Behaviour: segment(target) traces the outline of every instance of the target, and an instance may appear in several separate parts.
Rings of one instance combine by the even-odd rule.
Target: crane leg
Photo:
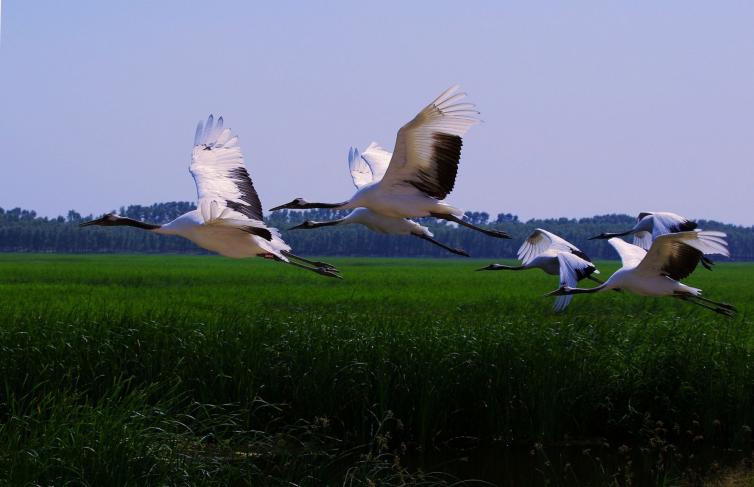
[[[327,263],[318,261],[314,261],[298,256],[287,251],[281,251],[281,253],[287,257],[295,259],[314,266],[319,267],[326,268],[337,272],[337,268]]]
[[[738,311],[737,310],[733,305],[708,299],[704,297],[700,296],[695,296],[694,298],[703,302],[709,303],[709,304],[734,311]]]
[[[453,248],[442,243],[426,235],[418,234],[412,234],[415,236],[429,242],[446,250],[454,254],[462,256],[469,257],[469,254],[465,250],[458,248]]]
[[[324,276],[337,278],[342,279],[337,270],[332,269],[323,267],[312,267],[292,260],[286,261],[271,253],[267,253],[265,254],[259,254],[258,256],[263,258],[270,259],[280,262],[286,263],[294,266],[311,271]]]
[[[485,234],[485,235],[497,238],[501,238],[510,239],[511,237],[508,233],[501,231],[489,229],[485,229],[465,221],[453,215],[436,213],[430,213],[430,216],[439,219],[450,221]]]
[[[288,264],[305,269],[309,270],[324,276],[337,278],[342,280],[342,277],[336,272],[330,269],[322,267],[312,267],[293,261],[288,261]]]
[[[736,312],[736,308],[731,305],[724,303],[720,303],[697,296],[686,294],[677,294],[675,296],[686,301],[697,305],[715,312],[732,318]]]

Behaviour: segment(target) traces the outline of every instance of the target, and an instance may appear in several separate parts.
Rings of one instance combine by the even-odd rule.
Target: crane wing
[[[204,125],[200,120],[196,130],[190,171],[195,180],[200,206],[203,200],[217,201],[251,219],[261,221],[263,217],[261,203],[248,173],[244,165],[243,155],[239,146],[238,137],[234,135],[229,128],[223,128],[223,120],[221,116],[214,125],[214,118],[211,114]]]
[[[579,281],[596,271],[595,266],[590,262],[568,251],[562,251],[557,254],[559,264],[560,284],[561,287],[565,286],[573,288],[577,286]],[[565,310],[574,295],[564,295],[557,298],[554,307],[555,312]]]
[[[459,102],[465,97],[465,93],[456,93],[459,87],[455,85],[444,92],[398,131],[394,152],[382,182],[395,191],[420,192],[437,199],[443,199],[453,190],[461,153],[462,137],[470,127],[480,122],[476,117],[478,113],[473,104]]]
[[[537,256],[550,249],[561,251],[573,252],[584,255],[577,247],[564,239],[550,232],[540,228],[537,228],[532,232],[519,249],[517,254],[518,258],[525,265],[532,261]]]
[[[651,233],[647,231],[639,231],[634,234],[633,240],[633,244],[640,247],[645,250],[649,249],[652,243],[653,238]]]
[[[634,234],[633,243],[648,251],[651,246],[653,239],[665,234],[689,231],[693,230],[697,228],[697,223],[682,216],[671,212],[640,212],[637,218],[637,227],[644,221],[647,223],[642,226],[642,230]]]
[[[361,158],[368,164],[371,169],[373,177],[373,182],[378,182],[384,177],[392,157],[392,153],[379,146],[376,142],[372,142],[361,154]]]
[[[697,223],[677,214],[669,212],[657,212],[653,214],[653,224],[652,235],[653,239],[665,234],[691,231],[697,228]]]
[[[620,256],[623,266],[624,267],[632,268],[638,266],[647,253],[645,250],[638,246],[626,242],[619,238],[615,237],[608,240],[608,241],[614,248]]]
[[[200,201],[199,210],[203,220],[203,225],[213,225],[236,229],[262,238],[270,242],[275,237],[281,238],[277,229],[268,227],[261,221],[247,218],[245,215],[231,208],[224,206],[219,202],[215,200],[204,199]]]
[[[362,158],[357,148],[351,147],[349,150],[348,160],[350,172],[355,186],[359,189],[373,182],[373,172],[366,160]]]
[[[637,267],[637,271],[649,275],[664,275],[676,280],[684,279],[693,272],[704,254],[717,254],[729,256],[725,233],[713,231],[688,231],[662,235],[656,238],[646,256]]]

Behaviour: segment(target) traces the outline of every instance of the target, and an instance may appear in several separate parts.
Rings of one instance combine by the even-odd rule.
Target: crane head
[[[304,199],[299,197],[300,198],[296,198],[290,202],[273,208],[269,211],[274,211],[282,209],[304,209],[308,207],[309,203]]]
[[[306,220],[300,224],[293,227],[289,228],[289,230],[298,229],[310,229],[322,227],[331,226],[342,224],[346,222],[346,219],[339,219],[337,220],[325,221],[321,222]]]
[[[309,220],[305,220],[305,221],[297,225],[290,228],[289,229],[289,230],[300,229],[310,229],[318,227],[317,222],[314,222]]]

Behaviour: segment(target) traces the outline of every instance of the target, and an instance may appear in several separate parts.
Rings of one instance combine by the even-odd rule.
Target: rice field
[[[472,272],[488,260],[331,259],[343,272],[344,280],[329,279],[271,262],[231,260],[213,256],[55,255],[0,254],[0,484],[17,485],[451,485],[465,480],[468,485],[689,485],[746,473],[751,457],[754,393],[752,309],[752,263],[718,264],[712,273],[700,268],[685,283],[703,288],[707,296],[737,305],[738,317],[730,319],[677,300],[644,298],[616,292],[576,297],[566,313],[555,314],[544,293],[557,288],[557,278],[539,272]],[[616,262],[597,263],[605,276],[617,267]]]

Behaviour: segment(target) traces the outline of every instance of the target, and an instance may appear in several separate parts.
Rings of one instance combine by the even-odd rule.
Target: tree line
[[[33,211],[16,208],[8,210],[0,208],[0,252],[81,253],[206,253],[189,241],[178,237],[158,236],[135,228],[78,227],[79,223],[93,219],[93,215],[83,216],[74,210],[56,218],[40,217]],[[618,254],[604,241],[587,239],[602,232],[625,230],[635,224],[635,217],[618,214],[603,215],[578,219],[532,219],[522,223],[516,215],[504,212],[493,217],[485,212],[466,212],[465,217],[471,222],[508,232],[513,238],[509,240],[491,238],[474,231],[431,218],[416,219],[431,230],[438,240],[451,246],[465,248],[473,257],[512,258],[524,239],[537,227],[544,228],[572,242],[594,259],[616,259]],[[303,210],[284,210],[269,214],[266,224],[279,228],[287,242],[301,255],[399,257],[453,257],[453,255],[417,238],[377,234],[359,225],[348,225],[310,230],[287,230],[306,219],[320,221],[342,218],[347,212],[324,209]],[[732,259],[741,261],[754,260],[754,227],[744,227],[713,221],[699,220],[699,228],[727,232]],[[195,208],[192,202],[166,202],[148,206],[132,205],[120,208],[116,213],[130,218],[161,224],[168,222],[180,215]]]

